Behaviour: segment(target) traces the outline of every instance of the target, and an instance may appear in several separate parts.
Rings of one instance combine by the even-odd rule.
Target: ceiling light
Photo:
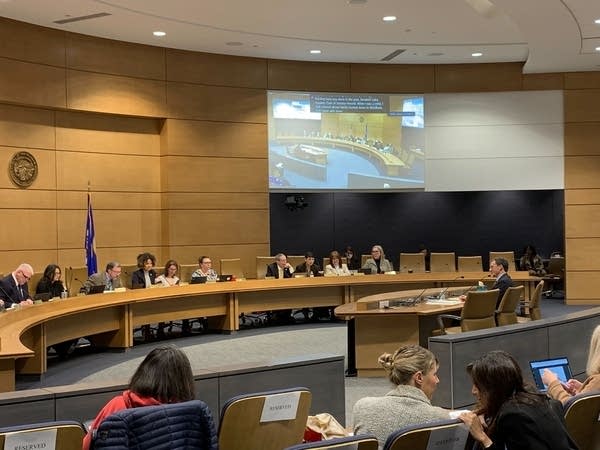
[[[310,50],[310,53],[313,54],[320,54],[322,53],[321,50],[315,49],[314,50]]]
[[[594,21],[595,23],[600,25],[600,19],[597,19]]]
[[[157,37],[162,37],[166,35],[166,32],[162,31],[155,31],[154,30],[153,35]]]
[[[392,22],[397,20],[397,17],[395,16],[385,16],[381,19],[385,22]]]
[[[599,52],[600,52],[600,47],[596,47],[595,50]]]
[[[480,57],[484,54],[480,52],[475,52],[470,55],[473,57]]]

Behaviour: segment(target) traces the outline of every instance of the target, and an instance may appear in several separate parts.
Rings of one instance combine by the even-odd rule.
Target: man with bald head
[[[34,273],[32,266],[28,264],[23,263],[13,272],[0,280],[0,306],[4,306],[5,308],[9,308],[14,304],[29,305],[34,304],[29,294],[27,283]]]

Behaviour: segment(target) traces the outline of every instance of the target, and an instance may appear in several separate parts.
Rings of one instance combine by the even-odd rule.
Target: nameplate
[[[40,449],[47,450],[55,450],[57,430],[55,429],[46,429],[48,430],[20,432],[8,433],[5,436],[4,450],[36,450]]]
[[[454,426],[430,431],[430,434],[427,446],[427,450],[464,450],[469,432],[465,425],[458,426]]]
[[[260,420],[261,423],[268,422],[288,420],[296,419],[300,396],[301,392],[292,392],[290,393],[268,395],[265,400]]]

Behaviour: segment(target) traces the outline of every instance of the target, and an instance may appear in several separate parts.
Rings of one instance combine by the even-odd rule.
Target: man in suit
[[[23,263],[17,269],[7,276],[0,280],[0,307],[9,308],[14,304],[27,305],[32,305],[33,303],[28,290],[28,282],[34,272],[31,265]]]
[[[120,277],[122,268],[119,262],[113,261],[107,264],[105,273],[96,273],[91,275],[84,284],[84,287],[88,293],[91,286],[99,286],[104,285],[106,291],[113,291],[118,288],[122,288]]]
[[[496,305],[496,308],[498,308],[506,290],[513,285],[512,279],[510,277],[507,272],[508,270],[508,261],[503,258],[496,258],[491,261],[490,266],[490,274],[497,279],[491,289],[499,289],[499,294]]]
[[[268,265],[266,275],[267,277],[282,278],[292,278],[294,272],[294,268],[287,262],[287,257],[284,253],[280,253],[275,256],[275,262]]]

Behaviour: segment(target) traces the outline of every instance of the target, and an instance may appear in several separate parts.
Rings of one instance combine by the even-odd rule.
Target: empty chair
[[[63,281],[68,292],[70,296],[75,296],[78,294],[84,283],[88,278],[88,270],[86,266],[80,267],[73,267],[69,266],[64,269]]]
[[[548,265],[548,275],[544,278],[548,283],[549,290],[543,294],[549,298],[555,297],[560,298],[564,298],[564,285],[565,257],[555,256],[550,258]]]
[[[454,252],[450,252],[448,253],[431,253],[430,260],[430,272],[456,272],[456,258]]]
[[[226,402],[222,409],[219,427],[219,450],[279,450],[302,442],[304,432],[311,402],[311,393],[307,388],[301,387],[243,395],[235,397]]]
[[[295,445],[284,450],[298,450],[321,449],[350,450],[378,450],[378,441],[375,436],[368,434],[363,435],[351,436],[341,438],[337,438],[315,442],[311,442]]]
[[[580,450],[591,450],[600,448],[600,422],[598,419],[600,416],[600,392],[585,393],[574,396],[565,403],[564,408],[565,421],[568,432],[577,445]]]
[[[371,254],[362,254],[361,257],[361,266],[362,268],[365,264],[367,260],[371,258]]]
[[[132,274],[139,269],[137,264],[132,265],[128,264],[129,265],[121,265],[121,269],[122,269],[120,278],[121,278],[122,287],[123,286],[130,288],[132,285]]]
[[[141,450],[159,449],[180,450],[217,450],[217,436],[214,422],[208,406],[199,399],[185,402],[133,408],[119,411],[105,419],[99,426],[92,442],[92,449],[126,450],[130,449]]]
[[[424,253],[400,253],[400,272],[409,272],[420,273],[425,272],[425,257]]]
[[[458,272],[479,272],[483,271],[482,258],[481,256],[458,256]]]
[[[517,322],[522,323],[533,320],[537,320],[541,319],[541,310],[540,306],[542,294],[544,286],[544,282],[542,279],[537,285],[532,296],[530,300],[521,302],[521,308],[528,311],[528,317],[517,317]]]
[[[33,449],[44,448],[49,448],[49,444],[53,444],[53,448],[64,450],[81,450],[83,437],[85,436],[86,432],[82,424],[75,421],[59,421],[55,422],[49,422],[0,428],[0,448],[4,449],[10,447],[7,445],[7,435],[10,436],[8,440],[12,440],[13,444],[10,448],[14,448],[15,439],[18,440],[22,439],[26,440],[26,444],[18,448],[29,448]],[[46,432],[52,431],[56,431],[54,442],[50,443],[46,441],[47,437]],[[35,435],[40,432],[45,433]]]
[[[496,322],[498,326],[514,324],[518,323],[516,310],[520,300],[524,292],[524,286],[518,286],[516,287],[509,287],[505,292],[496,313]]]
[[[241,260],[240,258],[235,258],[231,259],[220,259],[220,273],[223,274],[232,275],[237,279],[241,279],[245,278]]]
[[[264,279],[266,275],[267,268],[267,264],[268,265],[275,261],[273,256],[256,256],[256,278],[259,279]]]
[[[498,258],[503,258],[507,260],[508,262],[508,272],[517,270],[516,269],[514,251],[503,252],[491,251],[489,253],[489,259],[490,263],[493,259]]]
[[[495,312],[499,289],[484,291],[469,291],[460,316],[445,314],[438,316],[438,323],[441,329],[433,331],[435,335],[443,334],[449,334],[496,327]],[[444,320],[460,320],[460,326],[447,327]]]
[[[407,449],[416,450],[423,450],[434,448],[437,450],[449,450],[462,449],[466,448],[469,433],[467,429],[459,419],[449,419],[446,420],[403,428],[392,433],[387,439],[383,448],[385,450],[403,450]],[[429,442],[435,442],[434,446],[429,446]]]
[[[195,270],[199,268],[198,264],[184,264],[180,265],[180,272],[179,276],[182,283],[189,283],[191,279],[192,275],[192,274]]]

